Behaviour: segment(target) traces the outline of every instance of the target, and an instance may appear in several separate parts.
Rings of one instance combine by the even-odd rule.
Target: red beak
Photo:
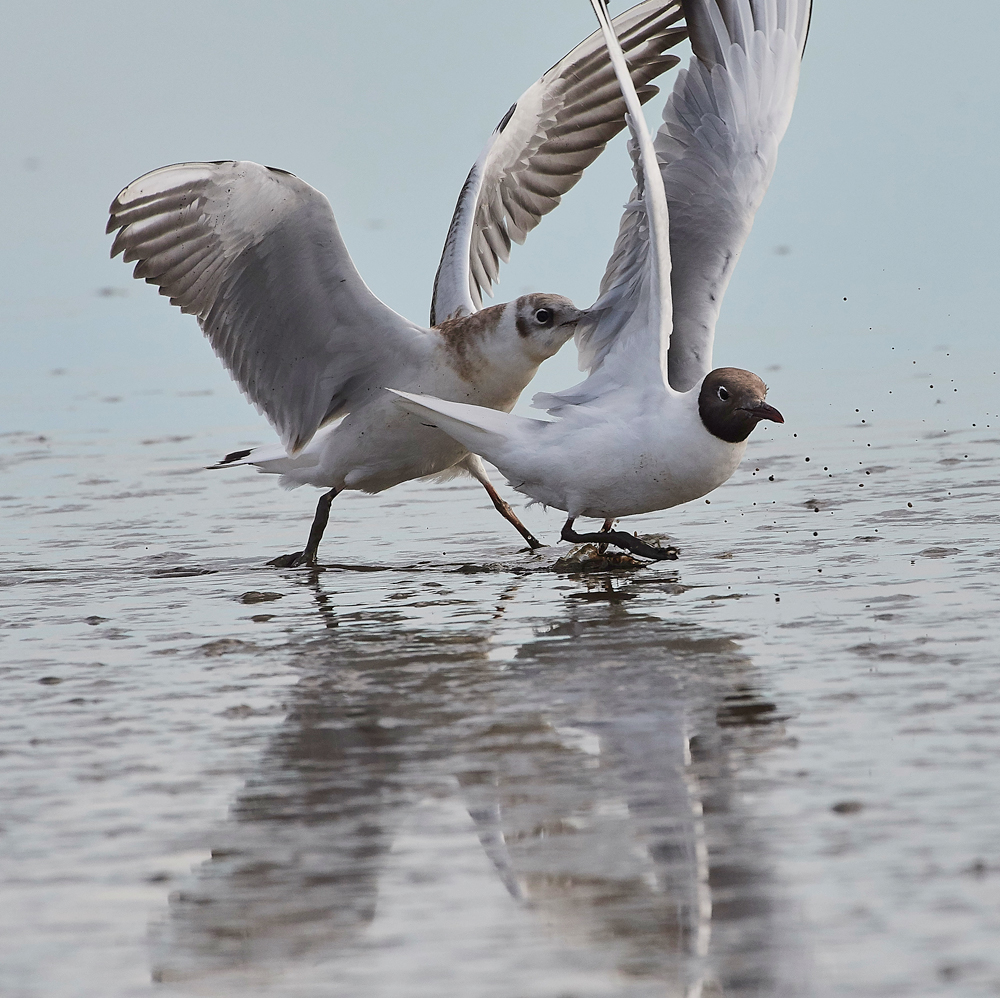
[[[763,420],[770,420],[779,423],[784,423],[784,418],[778,410],[762,401],[751,407],[744,407],[744,411],[746,411],[755,417],[758,421]]]

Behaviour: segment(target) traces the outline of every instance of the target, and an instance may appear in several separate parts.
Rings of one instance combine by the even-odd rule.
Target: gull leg
[[[329,520],[330,510],[332,502],[338,493],[338,489],[332,489],[320,497],[305,550],[274,558],[266,564],[281,568],[291,568],[298,567],[303,565],[313,567],[317,566],[317,556],[318,548]]]
[[[492,484],[487,481],[482,483],[498,512],[515,527],[527,543],[531,549],[536,549],[542,545],[519,519],[509,504],[501,497]]]
[[[574,517],[569,517],[562,528],[561,539],[573,543],[613,544],[639,556],[655,560],[676,560],[679,553],[675,547],[662,548],[648,544],[636,537],[622,531],[607,530],[586,534],[579,534],[573,530]]]
[[[532,550],[543,546],[523,524],[510,506],[499,494],[490,481],[481,460],[473,454],[463,462],[473,477],[483,485],[498,512],[516,528]]]

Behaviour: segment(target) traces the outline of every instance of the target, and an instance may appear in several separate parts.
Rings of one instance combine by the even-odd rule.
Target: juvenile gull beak
[[[779,423],[784,423],[784,419],[781,413],[775,408],[761,401],[752,406],[746,407],[742,407],[744,411],[748,412],[758,420],[770,420]]]

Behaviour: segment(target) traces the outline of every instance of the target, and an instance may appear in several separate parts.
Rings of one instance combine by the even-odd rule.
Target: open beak
[[[762,401],[761,401],[752,406],[743,407],[745,411],[751,414],[756,420],[770,420],[779,423],[784,423],[784,418],[778,410]]]

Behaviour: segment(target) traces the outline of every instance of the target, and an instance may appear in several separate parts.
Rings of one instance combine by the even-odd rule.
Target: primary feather
[[[667,367],[670,387],[685,392],[711,370],[715,329],[724,293],[774,171],[778,146],[791,117],[812,0],[753,0],[747,5],[734,0],[682,0],[694,54],[689,67],[679,72],[654,143],[668,203],[672,269],[670,282],[673,312]],[[649,241],[641,188],[638,184],[623,215],[618,237],[589,322],[581,323],[577,336],[581,369],[596,373],[624,334],[630,311],[646,292],[646,257]],[[557,397],[544,396],[542,405],[559,405]]]
[[[134,275],[155,285],[185,312],[194,314],[214,349],[244,393],[274,425],[289,455],[304,448],[319,427],[354,407],[388,380],[397,380],[433,348],[429,333],[397,314],[370,291],[358,273],[343,242],[327,198],[290,173],[247,162],[181,163],[156,170],[129,184],[112,203],[108,231],[117,231],[111,256],[123,253],[125,261],[139,260]]]
[[[504,116],[468,176],[455,209],[435,281],[431,312],[431,325],[453,316],[469,314],[482,307],[483,294],[491,295],[502,262],[508,261],[512,241],[520,244],[545,215],[559,204],[562,195],[572,188],[610,140],[624,128],[625,104],[599,30],[587,38],[529,88]],[[679,0],[646,0],[614,19],[641,102],[649,101],[659,90],[648,82],[678,64],[678,58],[665,52],[686,37],[685,27],[676,25],[681,16]]]

